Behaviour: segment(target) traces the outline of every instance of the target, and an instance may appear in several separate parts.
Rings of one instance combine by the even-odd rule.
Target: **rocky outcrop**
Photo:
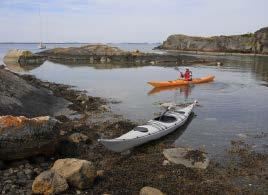
[[[50,170],[43,172],[35,178],[35,179],[32,186],[32,190],[34,194],[44,194],[48,195],[59,194],[67,190],[68,189],[68,185],[66,180],[55,172]]]
[[[69,102],[62,98],[56,97],[48,90],[42,87],[36,87],[31,84],[20,76],[0,67],[0,115],[7,115],[20,116],[22,115],[28,117],[34,117],[44,115],[53,115],[58,112],[67,107]]]
[[[64,178],[66,179],[69,184],[79,189],[84,189],[92,187],[94,181],[97,175],[95,168],[91,162],[86,160],[82,160],[73,158],[67,158],[65,159],[60,159],[56,161],[51,169],[52,170],[56,172]]]
[[[45,117],[27,118],[22,116],[18,117],[10,116],[0,116],[0,160],[9,160],[20,159],[32,156],[39,154],[49,154],[53,153],[56,144],[59,136],[59,130],[55,129],[56,120],[50,117],[46,116]]]
[[[88,45],[79,47],[59,48],[55,48],[50,50],[46,50],[42,52],[38,53],[40,54],[44,54],[50,56],[50,55],[57,56],[82,56],[95,55],[99,56],[112,55],[120,55],[125,54],[125,52],[117,47],[112,47],[107,45],[101,44],[92,44]]]
[[[164,193],[157,189],[149,186],[145,186],[147,187],[143,187],[140,191],[139,195],[164,195]]]
[[[115,63],[139,63],[137,64],[144,63],[152,63],[154,64],[164,62],[176,62],[181,61],[179,57],[172,55],[165,55],[150,53],[143,53],[139,51],[127,52],[120,49],[119,48],[101,44],[95,45],[88,45],[80,47],[58,48],[46,50],[37,54],[45,57],[51,61],[61,63],[75,64],[82,63],[92,64],[96,63],[100,63],[104,64],[117,62]]]
[[[260,52],[261,53],[268,54],[268,27],[264,28],[263,28],[255,32],[255,36],[257,41],[256,42],[256,50]]]
[[[6,55],[4,56],[3,60],[5,64],[18,64],[26,66],[29,65],[41,65],[45,60],[46,59],[42,56],[37,55],[32,53],[32,52],[25,50],[14,49],[9,51],[8,51]]]
[[[106,64],[111,65],[116,63],[116,65],[123,64],[125,68],[129,64],[134,65],[132,64],[139,65],[163,64],[167,65],[169,63],[180,65],[183,62],[193,63],[200,62],[200,59],[190,56],[181,56],[169,54],[145,53],[141,52],[137,50],[132,52],[124,51],[116,47],[112,47],[107,45],[101,44],[95,45],[89,45],[78,47],[60,48],[56,48],[43,51],[38,53],[23,57],[20,57],[19,64],[27,64],[23,67],[29,67],[29,65],[33,65],[32,58],[39,58],[43,60],[50,60],[50,61],[67,65],[92,64],[96,65],[97,64]],[[9,62],[5,64],[10,64]]]
[[[22,57],[29,57],[33,56],[32,52],[24,50],[14,49],[9,51],[8,51],[6,55],[4,56],[3,61],[12,62],[19,62],[19,59]]]
[[[172,50],[189,51],[212,52],[219,52],[242,53],[249,53],[268,54],[268,27],[259,30],[254,33],[245,34],[241,35],[227,36],[200,37],[189,36],[180,34],[176,35],[172,35],[167,38],[167,40],[163,42],[164,43],[155,49],[159,49]]]

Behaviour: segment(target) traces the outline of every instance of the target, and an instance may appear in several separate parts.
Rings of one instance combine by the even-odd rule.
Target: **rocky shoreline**
[[[112,113],[109,109],[109,101],[101,98],[88,96],[86,92],[74,90],[69,86],[42,81],[30,75],[21,76],[6,71],[10,78],[23,79],[19,81],[38,89],[46,89],[56,97],[65,99],[69,109],[74,111],[76,116],[62,114],[54,116],[59,122],[57,126],[60,137],[57,141],[54,153],[46,156],[42,154],[12,161],[0,160],[0,194],[23,194],[42,193],[51,194],[55,193],[76,194],[144,194],[156,193],[177,194],[239,194],[252,193],[263,194],[267,193],[267,167],[268,159],[267,154],[255,153],[245,140],[235,140],[230,143],[230,148],[226,153],[230,159],[224,166],[211,158],[207,168],[203,170],[173,163],[163,153],[164,149],[173,148],[173,137],[185,129],[187,124],[178,132],[161,139],[136,148],[130,153],[123,154],[113,153],[109,151],[97,142],[98,137],[114,137],[132,129],[136,124]],[[186,158],[195,165],[195,161],[204,161],[203,152],[199,149],[185,154]],[[5,77],[0,77],[1,84],[6,82]],[[33,100],[31,106],[37,106]],[[31,113],[32,117],[36,117],[35,113]]]
[[[227,55],[227,54],[231,55],[232,54],[241,55],[245,54],[262,55],[268,55],[268,26],[253,33],[244,34],[240,35],[224,36],[202,37],[190,36],[179,34],[169,36],[166,41],[162,42],[164,43],[154,49],[167,50],[174,50],[188,53],[205,54]]]

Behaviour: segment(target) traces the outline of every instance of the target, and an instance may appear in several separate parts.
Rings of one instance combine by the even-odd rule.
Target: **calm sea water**
[[[268,134],[268,57],[239,57],[235,56],[227,57],[210,57],[206,57],[225,63],[222,67],[212,66],[192,66],[191,69],[195,77],[201,77],[212,73],[216,77],[215,82],[200,85],[196,85],[189,88],[173,88],[160,91],[154,90],[146,82],[153,80],[170,80],[178,78],[178,73],[174,68],[170,68],[155,66],[149,66],[130,68],[110,68],[109,66],[69,65],[58,64],[47,61],[42,65],[27,71],[27,73],[32,74],[43,80],[73,85],[80,89],[87,90],[89,94],[123,101],[119,104],[111,105],[114,112],[121,114],[126,118],[140,122],[153,118],[154,114],[163,111],[159,108],[158,104],[162,102],[173,102],[180,103],[189,102],[197,99],[201,105],[195,109],[196,116],[190,123],[182,135],[173,138],[176,145],[190,146],[195,148],[202,147],[215,155],[220,155],[230,144],[230,140],[238,138],[238,134],[244,134],[248,135],[248,140],[254,144],[255,149],[267,152],[268,136],[261,138],[254,138],[250,135],[265,133]],[[33,44],[0,44],[0,60],[6,51],[12,48],[28,49],[35,52],[37,45]],[[157,44],[112,44],[126,50],[138,49],[142,51],[151,51]],[[68,44],[60,45],[51,44],[47,47],[52,48],[58,46],[68,47]],[[10,69],[22,71],[24,74],[24,69],[15,69],[11,65]],[[184,70],[185,66],[180,69]]]

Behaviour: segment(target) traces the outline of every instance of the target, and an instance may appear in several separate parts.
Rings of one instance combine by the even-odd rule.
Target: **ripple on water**
[[[217,82],[213,82],[213,83],[206,85],[199,86],[201,91],[216,94],[214,93],[221,92],[223,94],[232,93],[242,89],[246,87],[246,85],[241,83],[231,83]]]

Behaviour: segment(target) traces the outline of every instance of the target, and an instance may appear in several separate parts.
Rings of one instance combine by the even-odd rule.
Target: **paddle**
[[[159,118],[159,120],[160,122],[162,118],[172,107],[172,106],[168,106],[168,108],[163,112]]]
[[[175,67],[174,69],[178,71],[180,72],[178,73],[180,73],[182,78],[183,78],[183,74],[180,70],[179,67]]]

